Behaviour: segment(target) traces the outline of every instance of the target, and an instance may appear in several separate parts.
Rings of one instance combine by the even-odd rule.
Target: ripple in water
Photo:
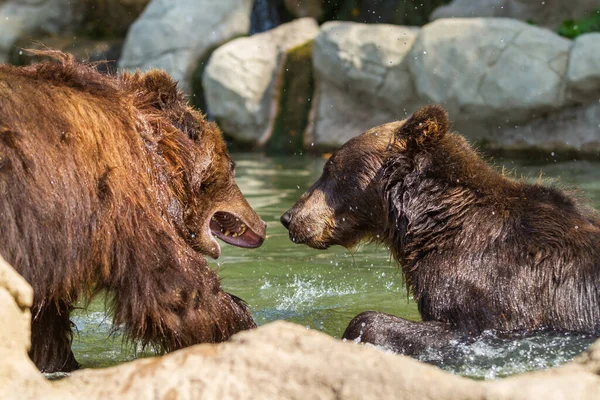
[[[570,361],[585,350],[594,342],[595,338],[585,335],[552,333],[548,332],[526,337],[512,338],[500,338],[492,333],[487,332],[471,343],[461,343],[455,342],[442,349],[431,349],[420,355],[417,359],[424,362],[435,365],[447,371],[460,375],[477,379],[496,379],[519,373],[535,370],[557,367]]]

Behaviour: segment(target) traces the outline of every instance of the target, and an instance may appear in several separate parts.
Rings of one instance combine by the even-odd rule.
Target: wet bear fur
[[[501,333],[526,333],[541,330],[567,331],[600,334],[600,219],[597,213],[571,194],[553,187],[512,179],[488,165],[461,135],[449,132],[450,123],[446,111],[440,106],[426,106],[407,119],[376,127],[349,141],[328,160],[319,179],[281,219],[293,241],[319,249],[334,245],[350,247],[361,241],[379,242],[389,248],[401,267],[406,284],[417,303],[423,322],[409,321],[392,315],[369,311],[354,317],[343,336],[383,346],[402,354],[416,354],[428,347],[444,346],[452,339],[469,339],[489,329]]]
[[[217,211],[234,212],[256,231],[257,246],[264,240],[265,225],[247,203],[233,179],[233,165],[218,129],[189,107],[173,81],[166,73],[159,71],[111,76],[102,75],[90,66],[75,62],[70,55],[49,51],[42,54],[59,60],[25,67],[0,65],[0,252],[34,288],[31,358],[43,372],[69,371],[79,367],[71,351],[72,327],[69,317],[76,301],[88,302],[98,292],[107,292],[115,326],[122,327],[128,338],[161,351],[171,351],[197,343],[222,341],[241,330],[256,327],[245,302],[222,290],[217,273],[209,267],[204,255],[219,257],[219,247],[207,228],[212,215]]]

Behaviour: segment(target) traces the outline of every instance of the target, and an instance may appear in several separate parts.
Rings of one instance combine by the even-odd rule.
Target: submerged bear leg
[[[367,311],[358,315],[350,322],[343,335],[343,339],[359,341],[363,343],[368,343],[385,348],[399,354],[410,355],[416,355],[429,348],[441,347],[448,344],[451,339],[459,339],[463,336],[452,328],[450,324],[432,321],[422,322],[409,321],[389,314],[371,311]]]
[[[79,364],[76,360],[71,349],[71,345],[73,337],[72,324],[69,318],[72,306],[62,301],[50,302],[40,307],[35,305],[32,311],[33,319],[31,329],[31,348],[29,354],[31,359],[42,372],[69,372],[79,368]]]

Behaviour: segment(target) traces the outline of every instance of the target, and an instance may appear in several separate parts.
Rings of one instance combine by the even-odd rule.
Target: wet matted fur
[[[597,213],[570,194],[556,188],[509,178],[488,165],[468,144],[462,136],[449,132],[449,121],[446,111],[437,105],[421,108],[409,119],[376,127],[349,141],[329,158],[320,178],[281,219],[293,241],[321,249],[337,244],[349,247],[363,240],[385,243],[401,266],[406,283],[416,300],[423,322],[412,322],[387,314],[367,311],[353,319],[343,337],[382,345],[401,353],[414,354],[429,346],[443,346],[452,338],[469,338],[489,328],[501,332],[529,332],[544,329],[600,334],[600,219]]]
[[[249,206],[234,181],[234,168],[218,128],[189,107],[173,81],[166,73],[159,71],[111,76],[102,75],[90,66],[75,62],[71,56],[57,52],[44,52],[58,60],[25,67],[0,65],[0,252],[34,288],[31,357],[42,371],[67,371],[78,367],[70,348],[72,334],[69,313],[77,300],[88,300],[99,291],[109,291],[115,324],[122,325],[129,338],[168,352],[194,343],[223,341],[237,331],[254,327],[254,322],[245,303],[222,290],[218,276],[209,266],[203,255],[219,257],[220,249],[212,234],[219,225],[215,215],[230,215],[244,222],[239,230],[238,245],[255,248],[261,244],[265,234],[265,224]]]

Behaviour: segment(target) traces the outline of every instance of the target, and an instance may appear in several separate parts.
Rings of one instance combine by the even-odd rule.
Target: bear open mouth
[[[258,247],[262,244],[264,239],[258,235],[245,223],[239,217],[227,212],[219,211],[212,216],[210,222],[210,229],[213,235],[225,242],[232,245],[244,248],[254,248]]]

